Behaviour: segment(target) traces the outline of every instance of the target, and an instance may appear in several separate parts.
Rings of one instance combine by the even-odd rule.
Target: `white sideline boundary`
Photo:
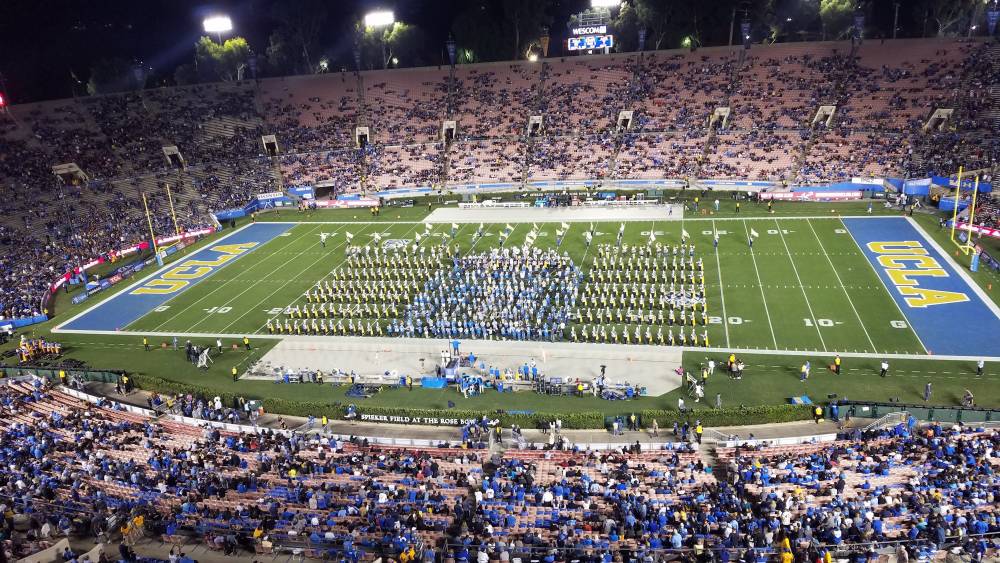
[[[654,205],[610,206],[538,207],[498,207],[460,208],[447,207],[435,209],[425,218],[425,222],[434,224],[445,223],[518,222],[522,223],[563,222],[634,222],[657,221],[684,221],[684,208],[677,205]]]
[[[851,218],[864,219],[894,217],[894,215],[842,215],[836,214],[812,216],[788,216],[775,214],[766,216],[730,217],[677,217],[676,220],[705,222],[720,221],[769,221],[785,219],[847,219]],[[411,221],[309,221],[260,221],[265,224],[291,224],[296,225],[319,224],[343,225],[392,224],[421,224],[434,221],[427,220]],[[542,220],[535,219],[527,220],[518,220],[512,218],[499,222],[520,223],[551,223],[560,222],[562,219]],[[593,222],[647,221],[651,218],[643,218],[641,219],[611,219],[604,221],[595,221]],[[466,222],[488,222],[497,223],[497,221],[463,221]],[[462,221],[453,221],[449,220],[448,223]],[[631,208],[621,208],[626,210]],[[588,222],[591,220],[581,221]]]

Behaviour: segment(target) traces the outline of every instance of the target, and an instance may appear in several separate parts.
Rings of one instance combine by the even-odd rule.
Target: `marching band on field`
[[[601,244],[594,247],[589,271],[585,276],[566,253],[529,246],[496,248],[477,255],[459,256],[457,245],[384,247],[380,245],[349,248],[346,263],[305,293],[305,303],[285,309],[285,318],[267,321],[268,333],[533,340],[701,346],[709,346],[704,265],[693,244],[665,245],[658,243],[645,245]]]

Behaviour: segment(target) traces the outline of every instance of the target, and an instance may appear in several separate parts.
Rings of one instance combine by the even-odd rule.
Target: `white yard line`
[[[239,275],[218,286],[179,311],[176,312],[158,325],[153,328],[152,331],[157,331],[176,319],[188,311],[192,308],[226,287],[231,283],[239,278]],[[264,263],[265,259],[253,264],[241,273],[245,273],[249,272],[258,266]],[[306,233],[294,239],[296,241],[301,240],[314,231],[315,227]],[[192,329],[205,319],[197,322],[188,329]],[[267,242],[272,242],[282,237],[275,237]],[[133,322],[141,320],[144,316]],[[252,283],[248,287],[254,287]],[[296,254],[295,258],[299,257]]]
[[[822,242],[810,220],[807,220],[807,223],[810,227],[820,246],[822,251],[833,271],[837,280],[855,315],[865,335],[871,346],[871,350],[877,354],[878,350],[868,332],[852,300],[845,287],[837,269],[827,253],[825,247]]]
[[[260,333],[267,325],[269,323],[273,321],[279,317],[292,306],[300,302],[303,295],[299,295],[284,307],[281,310],[277,315],[272,316],[260,327],[254,333]],[[327,278],[332,273],[341,267],[344,261],[343,259],[339,265],[334,268],[334,270],[328,273],[315,282],[311,287],[316,287],[317,284]],[[414,223],[412,227],[401,236],[405,237],[409,235],[419,226],[424,223]],[[261,301],[262,303],[272,296],[277,291],[281,289],[281,286],[276,291],[271,293],[268,297]],[[345,240],[345,243],[338,244],[333,250],[336,250],[347,243]],[[223,328],[224,330],[230,327],[231,325]],[[363,232],[362,230],[359,235]]]
[[[778,347],[767,303],[762,282],[752,246],[749,247],[750,254],[752,258],[758,284],[761,294],[766,316],[768,321],[770,331],[775,348],[777,349]],[[748,242],[751,237],[748,227],[744,220],[744,227]],[[728,319],[724,319],[724,322],[728,322]]]
[[[812,322],[820,339],[823,350],[828,351],[820,329],[812,309],[811,304],[806,293],[789,248],[783,234],[782,229],[776,218],[774,221],[776,228],[785,248],[786,254],[789,260],[803,296],[805,300]]]
[[[299,259],[304,255],[312,252],[314,247],[311,245],[305,249],[292,255],[293,256],[277,267],[274,271],[281,271],[287,265]],[[224,307],[234,302],[241,296],[247,292],[258,287],[257,282],[246,283],[245,289],[234,295],[222,305],[219,307]],[[211,318],[211,315],[207,315],[188,328],[193,330],[197,326]],[[314,234],[315,230],[310,230],[307,234],[297,238],[296,241],[301,240],[309,235]],[[286,281],[278,289],[297,279],[295,275]],[[336,231],[331,235],[335,236],[340,231]],[[306,269],[312,266],[311,263]],[[246,314],[237,318],[237,320]]]
[[[869,265],[874,275],[880,282],[887,293],[889,298],[896,307],[902,318],[906,320],[907,324],[923,350],[927,354],[927,349],[916,330],[911,325],[909,319],[905,314],[891,292],[891,289],[887,286],[872,262],[868,258],[863,249],[854,237],[849,228],[841,221],[844,229],[849,235],[855,244],[862,256]]]
[[[727,348],[730,344],[730,340],[728,328],[728,317],[726,312],[726,308],[724,294],[724,287],[721,272],[721,260],[720,260],[717,247],[714,249],[717,265],[717,271],[720,287],[720,293],[722,312],[723,316],[722,321],[725,333],[726,344]],[[716,229],[715,221],[712,222],[713,233],[717,232]]]
[[[229,324],[225,326],[222,330],[226,330],[253,311],[262,304],[263,304],[293,281],[301,281],[301,278],[293,277],[267,295],[267,296],[260,300]],[[344,243],[339,243],[331,249],[331,253],[336,251],[342,247],[351,243],[345,238]],[[365,232],[367,228],[367,226],[354,235],[358,236]],[[301,271],[300,274],[304,272],[315,264],[309,264],[306,268]],[[266,327],[266,323],[260,328],[254,333],[259,333],[262,328]],[[292,303],[298,302],[301,297],[299,295]],[[268,320],[270,321],[277,317],[277,315]],[[290,304],[281,310],[284,311]],[[333,235],[339,234],[339,230],[338,232]]]

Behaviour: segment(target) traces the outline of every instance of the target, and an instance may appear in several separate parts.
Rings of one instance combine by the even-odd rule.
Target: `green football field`
[[[736,383],[722,377],[711,380],[706,388],[706,397],[722,393],[725,406],[783,404],[791,394],[848,396],[855,399],[921,401],[925,383],[935,381],[934,403],[957,405],[965,388],[974,390],[979,405],[994,406],[998,404],[995,361],[987,361],[985,377],[976,377],[974,360],[949,360],[926,353],[868,260],[837,216],[865,215],[866,203],[820,204],[792,202],[776,204],[773,216],[752,205],[737,215],[731,203],[724,200],[720,214],[703,213],[682,222],[626,222],[624,244],[647,245],[652,230],[661,244],[678,244],[682,228],[689,233],[704,264],[709,322],[707,326],[712,350],[687,347],[682,364],[695,374],[708,357],[722,362],[731,348],[746,360],[749,377]],[[374,237],[407,239],[424,230],[425,207],[386,210],[374,220],[368,213],[337,210],[303,213],[288,211],[258,216],[258,223],[283,222],[285,231],[119,329],[71,332],[49,331],[132,290],[138,282],[131,279],[76,305],[68,303],[79,291],[56,295],[54,320],[31,329],[32,334],[61,341],[68,357],[94,369],[118,369],[153,377],[149,387],[168,391],[171,385],[207,386],[213,391],[286,401],[343,403],[345,388],[275,385],[267,381],[231,381],[230,368],[247,369],[277,341],[253,336],[254,351],[228,351],[207,370],[198,370],[169,348],[170,334],[200,334],[188,337],[198,345],[212,344],[220,333],[227,348],[243,334],[261,333],[269,318],[282,318],[287,307],[306,304],[302,294],[345,264],[346,232],[354,234],[353,244],[369,244]],[[683,388],[659,397],[645,397],[634,403],[549,398],[529,393],[463,399],[459,393],[433,390],[388,391],[368,401],[378,405],[438,409],[453,401],[459,409],[486,410],[498,408],[568,412],[595,410],[616,414],[638,408],[673,409]],[[451,243],[450,224],[433,225],[432,235],[424,244],[454,243],[462,253],[485,251],[497,244],[505,222],[485,225],[486,237],[472,241],[478,224],[462,225]],[[572,223],[561,248],[589,271],[596,245],[615,243],[618,222],[597,224],[594,247],[588,252],[583,235],[588,223]],[[845,376],[820,375],[803,384],[798,381],[798,366],[807,359],[821,367],[830,362],[833,352],[856,351],[870,356],[845,358]],[[234,231],[226,230],[170,257],[171,266],[190,260],[195,252],[221,244]],[[916,215],[925,236],[948,248],[947,232],[937,228],[937,217]],[[998,279],[991,270],[968,274],[994,302]],[[882,352],[917,354],[910,358],[891,358],[892,371],[887,379],[877,378]],[[554,246],[557,224],[541,223],[535,246]],[[506,245],[520,245],[531,228],[531,223],[517,223]],[[141,336],[151,334],[154,350],[144,352]],[[751,252],[746,240],[750,229],[759,233]],[[874,215],[898,216],[898,212],[876,207]],[[717,254],[712,247],[712,235],[717,230],[721,241]],[[326,249],[319,244],[321,232],[330,233]]]
[[[752,217],[654,222],[625,222],[623,245],[649,245],[651,230],[660,244],[679,245],[683,229],[697,248],[695,257],[703,260],[709,324],[696,327],[699,333],[707,329],[711,346],[741,349],[922,354],[926,352],[873,269],[839,218],[786,218]],[[123,329],[130,332],[224,334],[262,334],[269,319],[281,320],[289,307],[306,305],[305,292],[344,266],[348,232],[354,235],[351,245],[371,244],[377,234],[384,240],[411,240],[426,229],[424,222],[351,222],[303,222],[196,284]],[[431,237],[423,245],[450,244],[464,254],[486,251],[500,243],[500,234],[507,223],[485,224],[485,236],[475,240],[473,236],[479,225],[461,225],[452,239],[450,224],[431,225]],[[590,224],[572,223],[560,248],[587,272],[592,266],[596,247],[601,244],[615,244],[620,223],[598,223],[593,245],[588,249],[583,234]],[[554,248],[559,224],[541,223],[534,246]],[[533,225],[516,222],[505,246],[521,246]],[[751,230],[758,233],[752,248],[747,243]],[[320,233],[329,233],[325,248],[320,244]],[[719,249],[713,249],[713,234],[719,233]]]

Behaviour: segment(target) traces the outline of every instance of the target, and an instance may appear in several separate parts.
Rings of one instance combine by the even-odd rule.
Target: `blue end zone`
[[[947,261],[905,217],[843,219],[844,223],[857,242],[928,351],[934,355],[1000,356],[1000,320],[979,296]]]
[[[197,283],[289,230],[293,224],[255,223],[220,239],[180,261],[162,269],[153,275],[106,300],[61,326],[60,330],[116,331],[122,329]]]

